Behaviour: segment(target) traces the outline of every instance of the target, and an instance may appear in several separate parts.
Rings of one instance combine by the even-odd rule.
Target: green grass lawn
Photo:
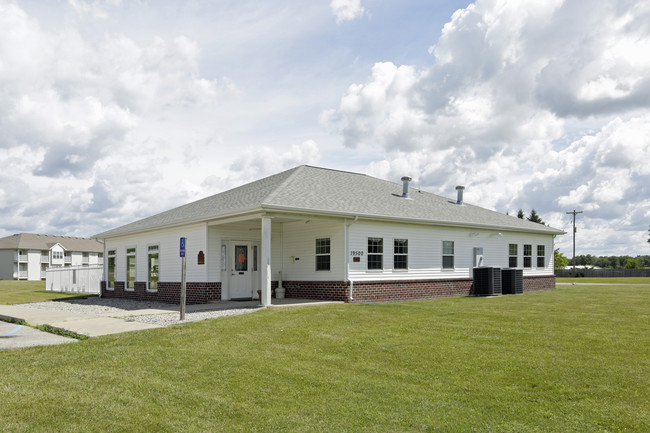
[[[45,290],[45,281],[8,280],[0,280],[0,304],[8,305],[42,301],[80,297],[79,293],[67,293],[48,291]],[[80,295],[84,297],[88,297],[89,295]]]
[[[595,283],[602,284],[606,283],[617,284],[650,284],[650,277],[621,277],[619,278],[556,278],[556,282],[565,282],[588,283]]]
[[[650,286],[561,286],[554,291],[486,298],[453,298],[422,302],[358,305],[347,304],[264,310],[250,314],[151,330],[94,338],[69,345],[0,351],[0,430],[16,432],[105,432],[621,432],[650,432]]]

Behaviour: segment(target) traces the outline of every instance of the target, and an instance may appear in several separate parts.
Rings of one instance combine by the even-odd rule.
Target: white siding
[[[182,260],[179,255],[180,245],[180,237],[187,237],[186,245],[187,271],[186,277],[188,282],[207,282],[207,267],[210,262],[207,246],[207,232],[205,224],[196,224],[183,227],[142,233],[137,235],[124,236],[116,238],[106,239],[106,250],[116,250],[115,281],[126,281],[126,248],[136,248],[136,282],[148,282],[148,245],[159,245],[159,282],[181,282],[181,276]],[[197,260],[199,251],[204,251],[206,265],[198,265]],[[104,269],[108,269],[108,256],[104,256]]]
[[[345,279],[345,273],[342,260],[339,259],[344,253],[345,249],[344,240],[344,221],[337,222],[312,220],[308,224],[304,221],[283,224],[282,233],[281,260],[281,268],[284,280],[309,281],[341,281]],[[315,256],[315,242],[316,238],[330,238],[330,271],[316,271]],[[277,272],[278,261],[274,251],[274,272]],[[278,277],[274,274],[274,279]]]
[[[71,261],[70,266],[81,266],[83,263],[83,253],[81,252],[72,252],[70,253],[71,257]]]
[[[523,267],[523,244],[531,244],[533,249],[532,268],[524,270],[524,275],[553,275],[553,240],[551,235],[546,235],[504,232],[389,223],[369,222],[356,222],[349,227],[349,250],[347,254],[350,271],[349,276],[351,280],[383,280],[470,277],[474,258],[474,248],[483,248],[484,266],[508,267],[508,244],[518,243],[519,267]],[[367,270],[367,245],[368,237],[383,238],[383,271]],[[408,271],[400,270],[393,270],[393,239],[408,239]],[[442,269],[442,241],[454,241],[454,269]],[[540,269],[536,267],[537,245],[545,245],[545,267]],[[353,262],[351,255],[352,251],[359,251],[363,253],[360,262]]]
[[[40,250],[30,250],[27,252],[27,256],[28,261],[27,266],[28,274],[27,279],[33,281],[37,280],[41,280],[41,266],[40,262],[41,252]]]
[[[14,278],[14,263],[13,258],[17,251],[15,250],[0,250],[0,280],[9,280]]]

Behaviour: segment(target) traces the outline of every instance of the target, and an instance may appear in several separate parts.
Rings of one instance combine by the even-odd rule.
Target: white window
[[[526,243],[523,247],[524,257],[524,268],[531,268],[532,266],[532,245],[526,245]]]
[[[383,270],[383,238],[368,238],[368,253],[367,266],[368,270]]]
[[[545,246],[543,245],[537,245],[537,267],[540,268],[544,268],[545,266]]]
[[[135,289],[136,273],[136,248],[127,248],[126,253],[126,273],[127,271],[126,278],[126,289],[133,290]]]
[[[516,244],[509,244],[509,267],[512,268],[516,268],[518,265],[518,245]]]
[[[115,278],[116,250],[108,250],[108,259],[107,288],[113,290],[115,282]]]
[[[158,280],[159,276],[159,249],[158,245],[152,245],[148,247],[148,287],[150,291],[157,291]]]
[[[442,241],[442,269],[454,269],[454,241]]]
[[[330,238],[317,238],[315,241],[316,270],[317,271],[329,271],[331,262],[330,255],[331,247]]]
[[[393,265],[394,269],[403,270],[408,270],[408,239],[394,239],[394,256],[393,254],[394,261]]]

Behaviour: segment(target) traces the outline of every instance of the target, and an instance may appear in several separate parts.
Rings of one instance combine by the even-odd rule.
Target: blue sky
[[[569,210],[584,210],[578,218],[577,254],[650,254],[647,238],[650,215],[650,41],[650,5],[644,1],[593,1],[588,9],[578,0],[502,1],[382,1],[360,0],[284,1],[160,1],[78,0],[43,2],[0,0],[0,164],[0,236],[23,232],[88,236],[301,164],[360,172],[397,182],[406,174],[427,191],[453,198],[455,185],[466,185],[465,200],[503,213],[535,209],[549,225],[570,231]],[[556,238],[556,244],[567,256],[571,250],[571,234]]]

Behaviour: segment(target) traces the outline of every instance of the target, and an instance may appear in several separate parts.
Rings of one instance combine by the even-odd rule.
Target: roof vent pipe
[[[465,188],[466,187],[462,186],[458,185],[460,186],[456,186],[457,196],[457,200],[456,204],[461,205],[463,204],[463,192]]]
[[[408,198],[409,194],[409,182],[413,179],[409,178],[411,177],[405,176],[401,178],[401,179],[403,183],[403,190],[402,197],[404,198]]]

